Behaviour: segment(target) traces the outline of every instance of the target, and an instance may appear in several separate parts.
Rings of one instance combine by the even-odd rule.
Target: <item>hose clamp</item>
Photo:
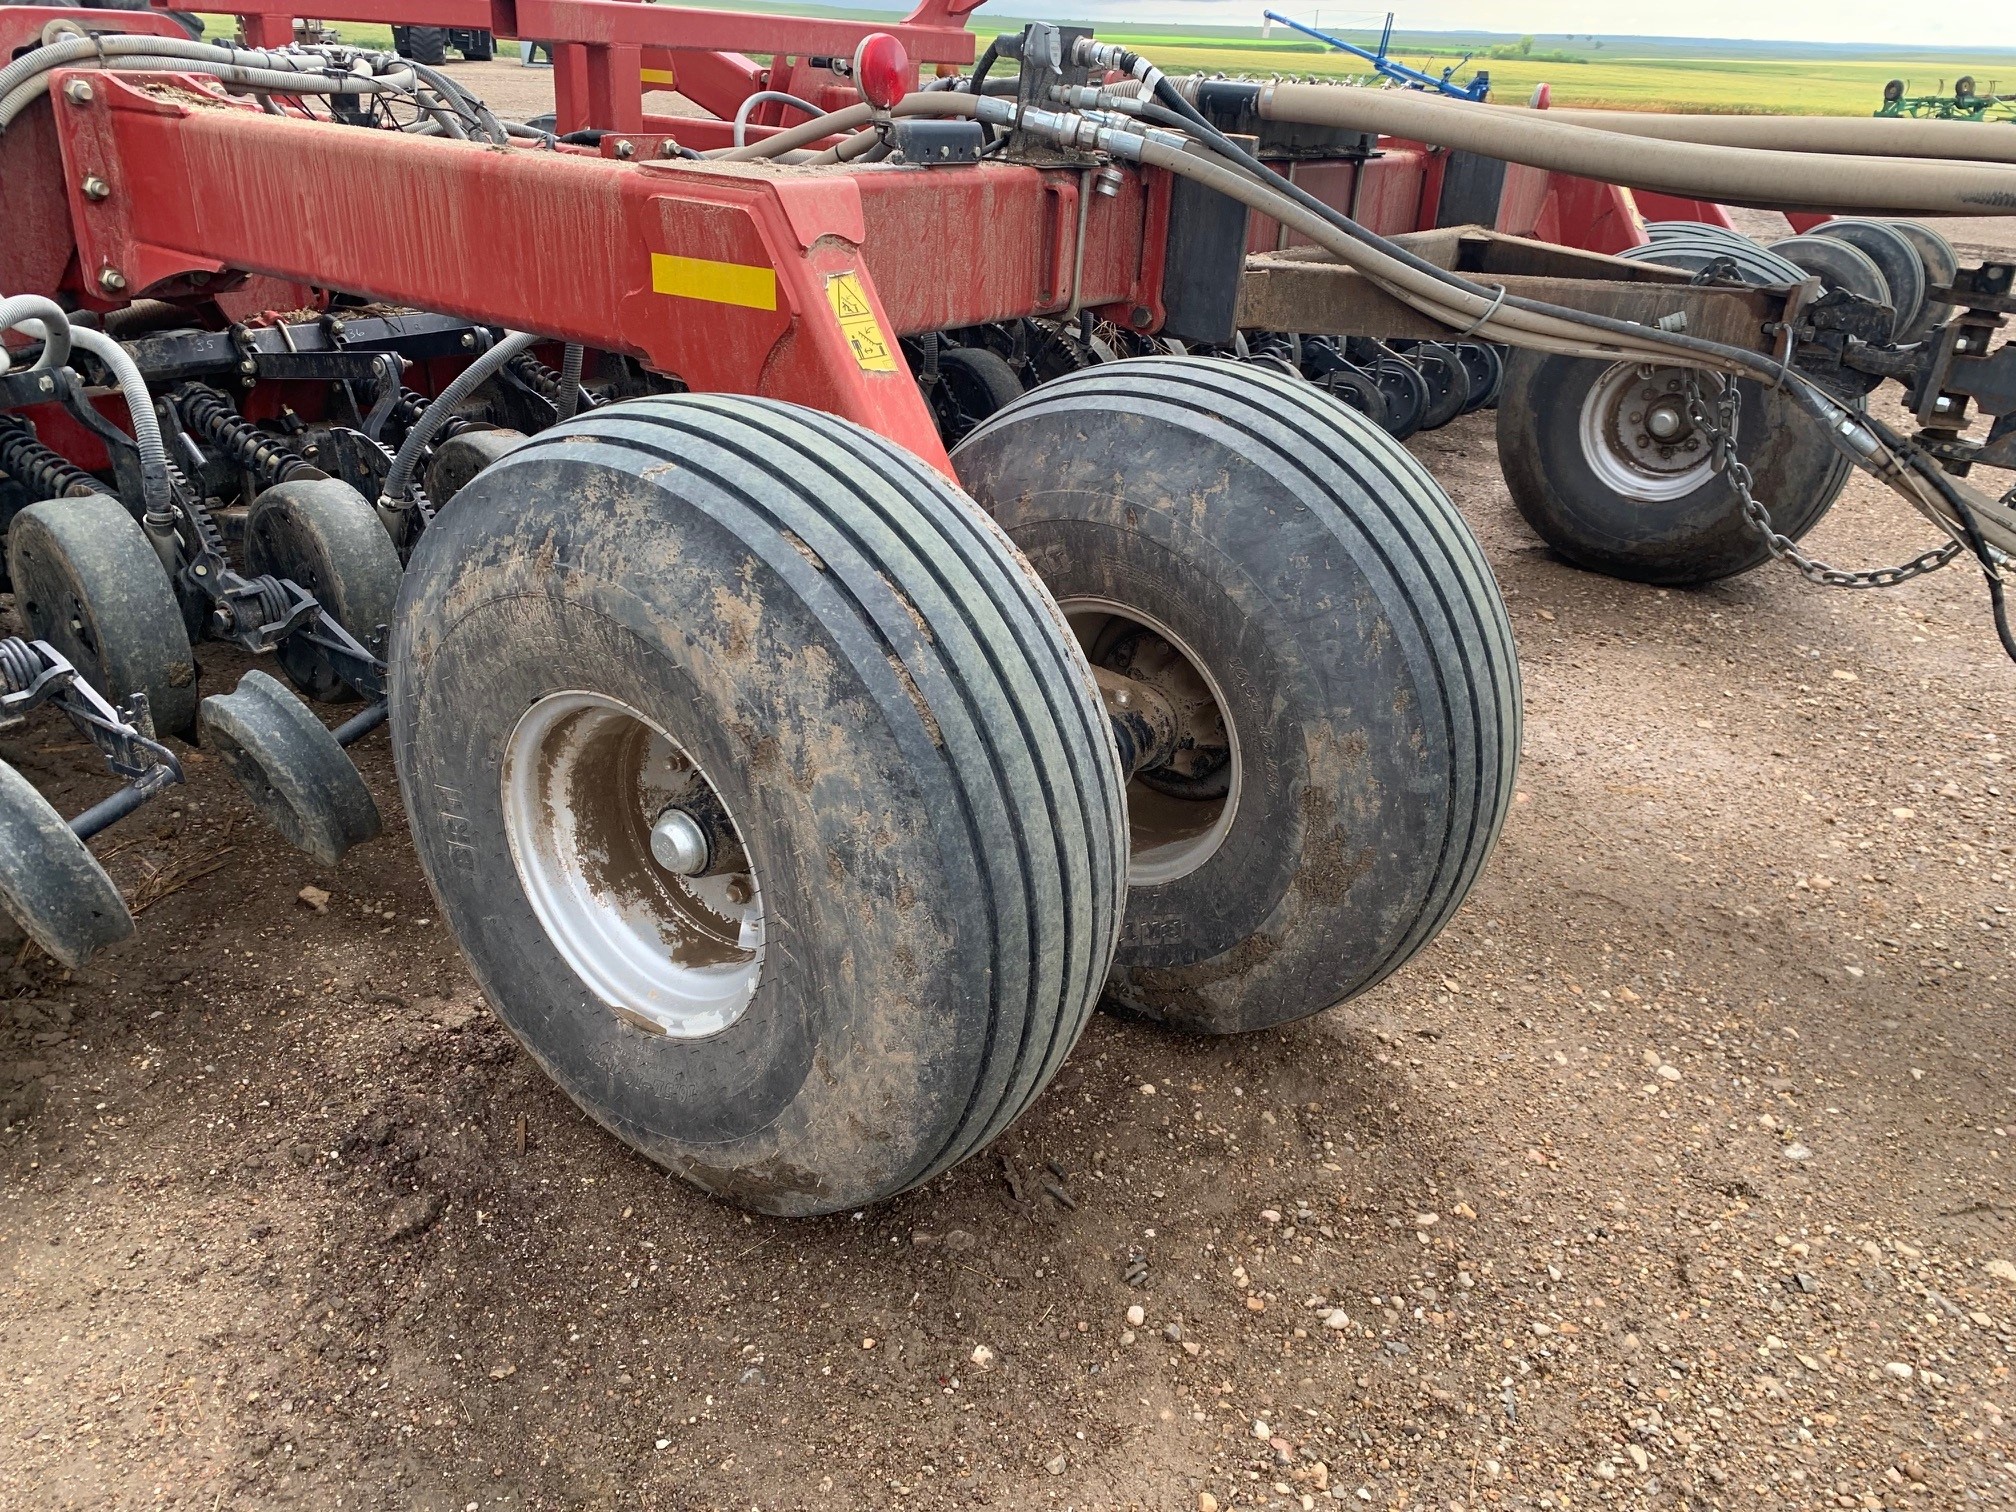
[[[1501,284],[1497,286],[1495,296],[1491,304],[1476,320],[1456,335],[1457,340],[1464,340],[1471,336],[1494,318],[1507,296],[1507,287]]]

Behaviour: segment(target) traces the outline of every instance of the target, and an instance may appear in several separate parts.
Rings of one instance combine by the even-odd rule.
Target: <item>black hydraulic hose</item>
[[[403,508],[415,469],[429,441],[452,418],[453,408],[515,356],[529,349],[543,339],[534,333],[513,332],[481,354],[434,399],[407,432],[383,486],[380,501],[385,508]]]
[[[563,360],[555,406],[558,421],[565,421],[573,418],[582,395],[580,384],[585,354],[583,346],[578,343],[567,343],[563,351]]]

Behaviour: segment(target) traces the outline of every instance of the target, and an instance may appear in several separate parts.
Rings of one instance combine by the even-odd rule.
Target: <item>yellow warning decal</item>
[[[676,88],[677,80],[675,71],[671,69],[660,69],[644,68],[639,71],[642,84],[670,89]]]
[[[847,272],[829,276],[827,283],[828,299],[858,365],[864,372],[896,372],[895,353],[880,325],[857,274]]]
[[[772,311],[777,308],[777,277],[774,268],[658,253],[650,254],[653,291],[670,296]]]

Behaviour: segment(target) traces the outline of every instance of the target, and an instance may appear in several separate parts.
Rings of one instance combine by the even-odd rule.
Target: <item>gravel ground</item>
[[[189,789],[98,843],[141,915],[139,936],[72,976],[37,958],[0,963],[0,1505],[41,1508],[1074,1507],[1684,1508],[1913,1508],[2012,1501],[2016,1272],[2010,1181],[2016,829],[2009,815],[2016,673],[1995,651],[1978,576],[1958,569],[1886,594],[1826,594],[1774,569],[1698,592],[1651,591],[1573,571],[1531,540],[1497,477],[1489,417],[1470,417],[1415,444],[1473,521],[1505,588],[1522,649],[1529,721],[1523,776],[1505,839],[1469,905],[1420,960],[1367,997],[1286,1031],[1231,1041],[1185,1040],[1101,1016],[1051,1091],[996,1149],[882,1209],[813,1222],[756,1221],[688,1192],[590,1126],[500,1030],[439,927],[405,835],[383,735],[360,749],[388,834],[327,874],[256,827],[215,762],[193,755]],[[1927,535],[1858,479],[1811,543],[1847,563],[1901,558]],[[0,749],[70,810],[106,788],[65,725],[42,719]],[[227,687],[243,664],[207,649],[205,684]]]

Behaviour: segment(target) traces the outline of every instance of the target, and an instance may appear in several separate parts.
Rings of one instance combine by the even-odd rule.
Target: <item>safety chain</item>
[[[1962,553],[1963,543],[1953,539],[1900,565],[1860,570],[1840,569],[1803,554],[1793,540],[1776,530],[1768,511],[1752,494],[1752,472],[1736,452],[1741,396],[1735,381],[1725,379],[1712,416],[1695,370],[1685,372],[1689,416],[1693,424],[1711,439],[1713,467],[1724,474],[1739,499],[1746,522],[1764,539],[1772,555],[1793,565],[1806,579],[1819,585],[1855,589],[1893,587],[1946,566]]]

